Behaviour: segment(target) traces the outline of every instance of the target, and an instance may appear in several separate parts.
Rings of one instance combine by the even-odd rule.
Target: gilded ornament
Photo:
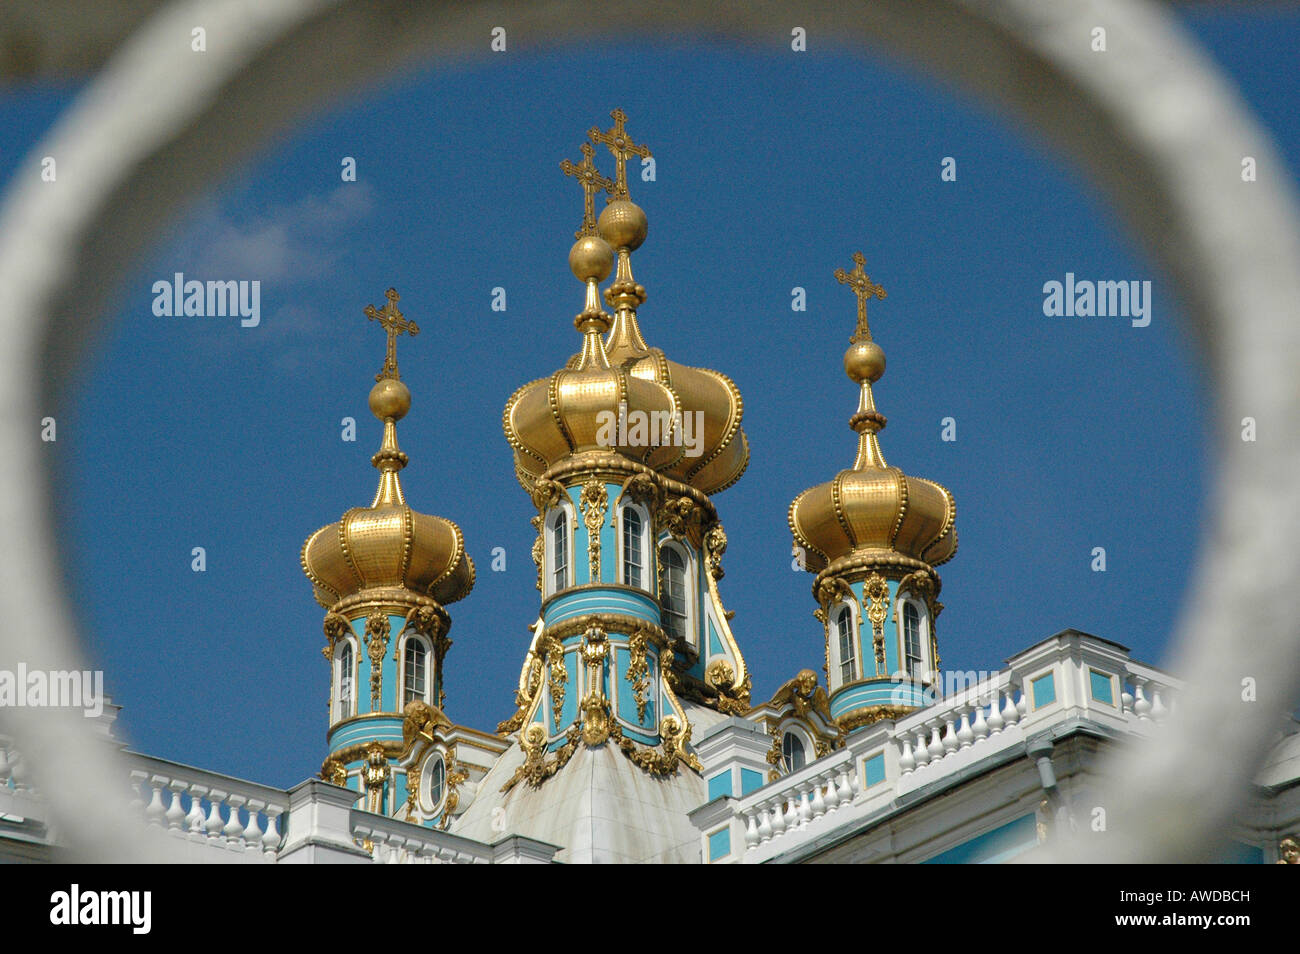
[[[625,678],[632,685],[633,697],[636,703],[638,723],[644,722],[648,701],[648,692],[650,684],[647,657],[647,640],[645,631],[639,628],[629,636],[628,646],[629,652],[629,663]]]
[[[575,724],[566,734],[566,742],[557,750],[554,758],[547,760],[545,756],[547,735],[544,727],[539,722],[528,725],[520,737],[520,745],[525,754],[525,760],[501,789],[502,794],[509,791],[520,781],[524,779],[531,787],[536,788],[562,768],[571,758],[581,738],[581,730]]]
[[[346,787],[347,779],[347,770],[345,764],[336,758],[330,757],[323,762],[320,777],[324,780],[340,787]]]
[[[531,556],[537,570],[536,587],[539,592],[543,592],[543,572],[545,545],[543,517],[539,514],[531,519],[531,523],[537,531],[537,535],[533,542],[531,549]]]
[[[553,720],[558,729],[560,725],[568,673],[565,664],[565,654],[563,646],[558,639],[551,637],[544,640],[541,647],[549,665],[550,690]]]
[[[377,382],[387,379],[400,381],[396,356],[396,339],[398,335],[405,333],[413,337],[419,333],[418,325],[406,319],[396,306],[401,297],[392,287],[385,292],[386,305],[380,310],[369,304],[365,310],[366,316],[373,321],[378,321],[387,334],[387,349],[383,368],[376,378]]]
[[[367,618],[365,633],[366,645],[371,667],[371,710],[376,711],[380,709],[382,690],[382,668],[391,629],[390,623],[386,615],[375,614]]]
[[[626,166],[627,161],[634,156],[645,159],[651,157],[651,153],[647,146],[633,142],[626,132],[625,127],[627,116],[619,107],[610,113],[615,124],[608,130],[602,132],[598,127],[592,127],[587,133],[593,143],[607,146],[615,159],[616,169],[615,181],[611,183],[613,199],[628,197]]]
[[[866,614],[872,626],[874,648],[877,666],[877,674],[883,673],[886,667],[886,662],[883,626],[888,614],[889,590],[887,580],[878,573],[873,573],[864,583],[863,597],[867,603]]]
[[[378,742],[372,742],[366,748],[366,762],[362,770],[366,794],[366,810],[375,813],[382,813],[384,786],[390,776],[390,765],[386,759],[383,745]]]
[[[608,504],[608,491],[604,484],[594,479],[585,483],[580,493],[579,502],[588,536],[589,566],[590,578],[593,583],[600,581],[601,551],[601,539],[600,534]]]
[[[703,536],[703,543],[710,574],[714,580],[719,580],[725,575],[721,563],[721,559],[727,548],[727,538],[721,522],[714,522]]]
[[[575,238],[580,238],[597,235],[594,199],[596,194],[603,191],[612,194],[615,187],[615,182],[601,175],[594,165],[594,147],[588,143],[582,143],[580,147],[583,158],[577,165],[566,159],[561,162],[561,168],[565,175],[576,178],[584,191],[584,212],[583,225],[575,234]]]
[[[888,705],[881,704],[862,708],[851,711],[838,717],[836,722],[842,732],[846,733],[863,726],[870,725],[886,719],[897,720],[914,711],[914,707]]]
[[[809,669],[803,669],[793,678],[782,685],[767,704],[779,709],[787,705],[791,707],[795,716],[804,718],[811,712],[815,712],[828,722],[832,721],[826,691],[821,687],[814,671]]]

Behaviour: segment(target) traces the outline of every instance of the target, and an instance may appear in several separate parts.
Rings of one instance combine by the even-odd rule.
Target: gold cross
[[[561,168],[565,175],[576,177],[584,191],[584,216],[582,229],[575,233],[575,238],[597,234],[594,198],[598,191],[612,192],[616,183],[600,174],[594,165],[594,148],[588,143],[583,142],[580,148],[583,155],[582,161],[576,165],[566,158],[560,162]]]
[[[380,310],[369,304],[365,309],[366,316],[373,321],[378,321],[387,333],[387,348],[385,361],[382,371],[376,375],[376,382],[386,378],[400,380],[396,355],[396,339],[399,334],[406,333],[412,336],[418,335],[419,329],[416,323],[406,320],[396,306],[400,296],[395,289],[391,288],[386,291],[387,304]]]
[[[627,117],[622,110],[617,108],[610,113],[615,125],[604,133],[594,126],[587,133],[592,142],[606,145],[615,157],[616,169],[614,198],[627,198],[628,194],[625,164],[628,158],[635,155],[644,159],[652,156],[647,146],[635,144],[627,135],[624,127]]]
[[[864,272],[865,258],[861,252],[857,252],[852,256],[856,266],[850,273],[841,268],[835,269],[834,276],[840,283],[849,285],[857,298],[857,324],[855,332],[850,341],[854,343],[871,340],[867,319],[867,300],[873,296],[879,299],[887,298],[884,288],[874,283]]]

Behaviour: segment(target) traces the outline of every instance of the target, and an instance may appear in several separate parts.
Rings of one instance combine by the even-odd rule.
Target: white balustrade
[[[241,784],[236,779],[228,779],[226,788],[212,787],[170,772],[153,772],[138,769],[131,771],[130,780],[135,797],[133,803],[141,809],[145,818],[152,826],[171,835],[224,851],[246,854],[249,860],[273,860],[281,840],[277,821],[287,808],[287,795],[281,803],[259,795],[276,791],[245,783],[257,792],[246,794],[230,790]],[[158,760],[146,760],[170,769],[183,768]],[[194,771],[195,776],[210,777],[210,773]]]

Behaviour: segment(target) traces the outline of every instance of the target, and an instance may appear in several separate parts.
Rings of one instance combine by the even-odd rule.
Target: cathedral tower
[[[726,538],[709,495],[737,481],[748,463],[740,394],[731,380],[716,372],[679,365],[645,343],[635,314],[647,293],[632,275],[631,255],[647,238],[647,216],[629,197],[626,163],[651,153],[626,134],[624,113],[615,109],[611,130],[591,129],[579,163],[560,164],[584,189],[584,218],[568,263],[586,290],[584,309],[575,317],[582,348],[565,367],[516,391],[507,402],[502,424],[514,454],[516,474],[537,508],[535,556],[542,599],[541,614],[522,670],[515,715],[498,728],[504,734],[517,732],[527,758],[510,784],[526,778],[534,786],[559,771],[579,746],[598,747],[612,740],[633,763],[653,774],[676,774],[679,762],[694,763],[687,746],[693,725],[682,702],[695,702],[721,714],[747,711],[750,679],[717,590]],[[608,179],[595,170],[593,144],[607,146],[614,157],[615,177]],[[614,273],[603,300],[615,313],[604,312],[597,285]],[[609,194],[598,219],[594,198]]]
[[[417,335],[419,328],[397,309],[398,293],[389,288],[384,309],[366,308],[367,317],[383,326],[388,338],[384,365],[369,396],[369,408],[383,424],[382,444],[371,462],[380,472],[378,489],[370,506],[350,509],[339,520],[313,533],[302,546],[301,563],[318,603],[327,610],[324,625],[331,675],[328,750],[321,777],[365,793],[367,810],[392,815],[408,802],[414,812],[418,783],[407,775],[414,736],[421,728],[449,723],[443,715],[443,667],[451,622],[445,606],[468,595],[476,578],[459,526],[442,518],[421,514],[406,504],[399,477],[409,458],[397,447],[396,424],[410,410],[411,393],[400,378],[396,357],[396,337],[403,333]]]
[[[815,613],[824,626],[831,715],[844,732],[927,705],[927,691],[937,677],[939,661],[934,623],[943,606],[937,600],[941,582],[933,569],[951,558],[957,550],[954,498],[946,488],[887,465],[877,436],[887,422],[875,407],[872,385],[885,373],[885,353],[872,339],[866,318],[869,298],[885,299],[885,291],[865,274],[863,254],[856,253],[852,272],[838,269],[834,276],[857,296],[857,325],[844,359],[845,372],[860,388],[859,407],[848,423],[859,436],[855,464],[825,483],[800,493],[789,507],[789,523],[803,567],[814,573],[813,594],[819,606]]]

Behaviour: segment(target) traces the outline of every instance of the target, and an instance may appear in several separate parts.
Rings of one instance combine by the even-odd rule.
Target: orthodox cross
[[[861,252],[856,252],[853,256],[855,267],[850,273],[841,268],[835,269],[834,276],[839,283],[849,285],[857,298],[857,324],[855,332],[850,340],[854,343],[871,340],[867,319],[867,300],[873,296],[879,299],[886,299],[886,291],[880,286],[872,282],[864,272],[865,258]]]
[[[395,289],[391,288],[386,291],[387,304],[381,309],[377,309],[371,304],[365,308],[365,315],[372,321],[378,321],[387,333],[387,346],[385,362],[382,370],[376,377],[376,382],[385,378],[400,380],[396,355],[396,339],[399,334],[406,333],[413,337],[420,331],[416,323],[406,320],[396,306],[400,296]]]
[[[587,133],[592,142],[606,145],[614,156],[616,163],[614,198],[628,198],[626,171],[626,160],[633,155],[646,159],[652,156],[647,146],[635,144],[627,135],[624,126],[627,116],[621,109],[616,109],[610,113],[615,125],[604,133],[594,126]]]
[[[601,175],[593,164],[594,148],[588,143],[584,142],[580,147],[584,158],[576,165],[567,159],[560,161],[561,168],[565,175],[577,178],[584,191],[584,216],[582,228],[575,234],[575,238],[597,234],[594,200],[595,194],[600,191],[612,192],[615,185],[613,181]]]

